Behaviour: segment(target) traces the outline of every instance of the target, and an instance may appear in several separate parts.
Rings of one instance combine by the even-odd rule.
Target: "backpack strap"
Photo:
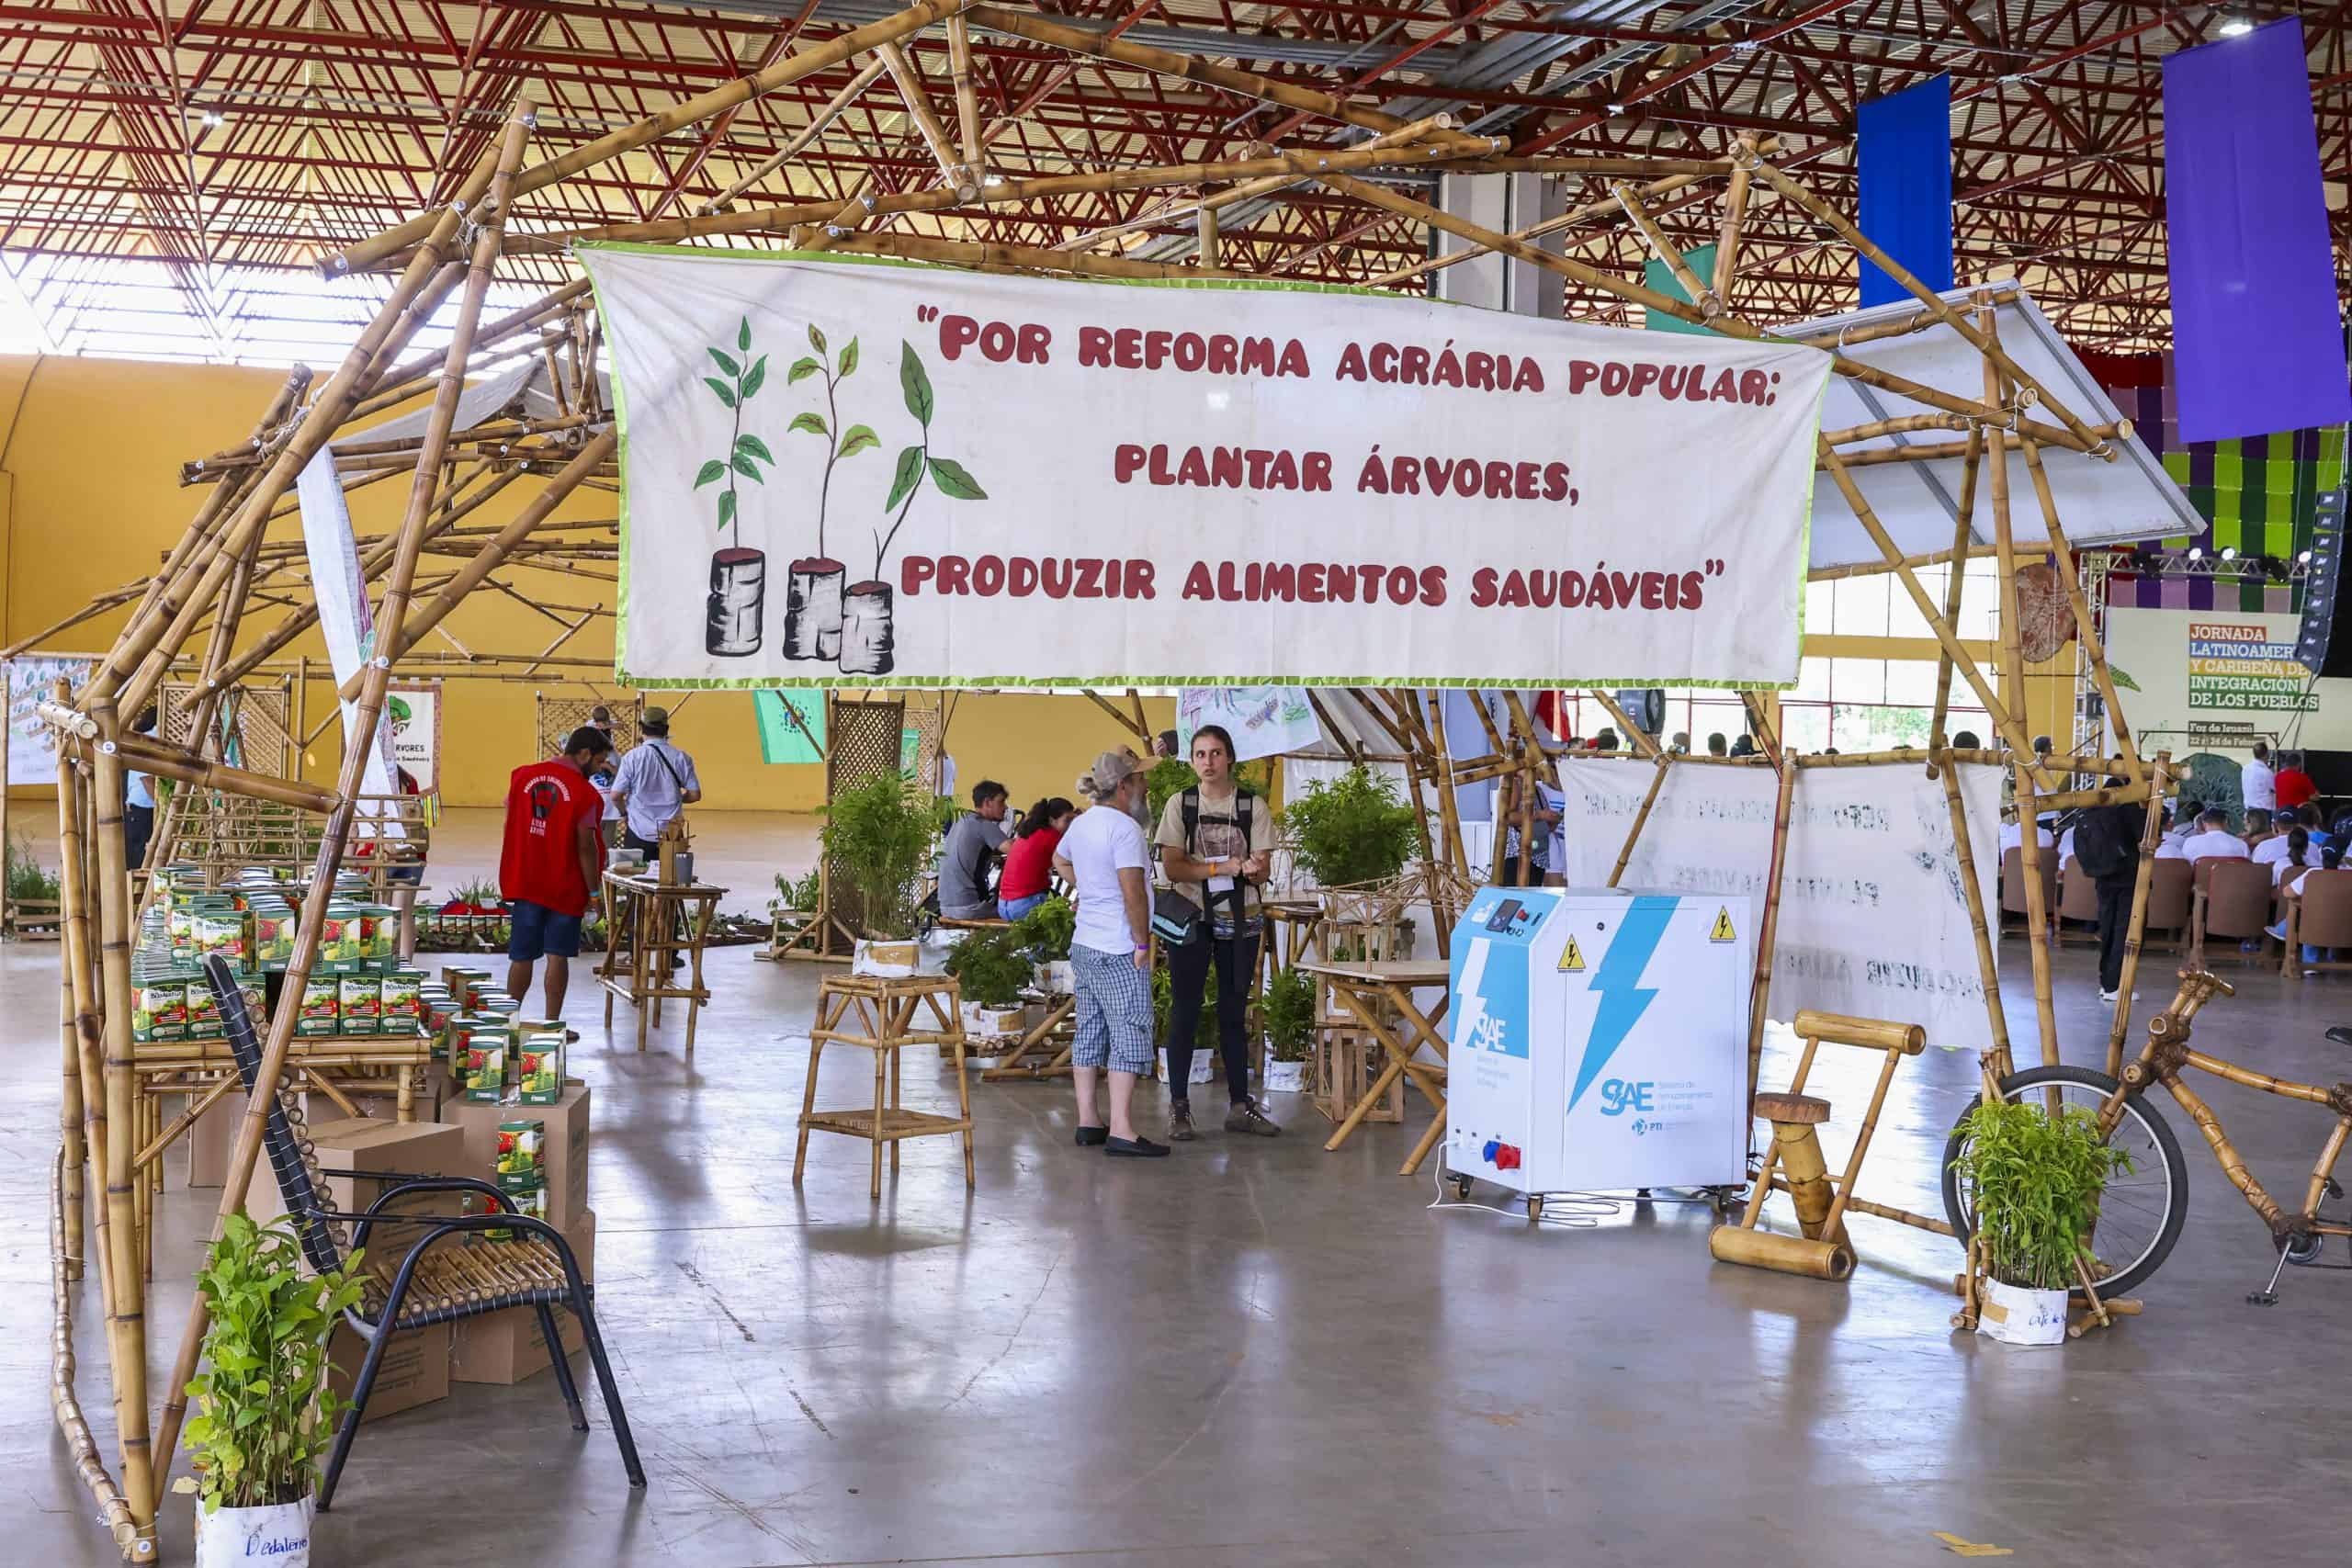
[[[1200,812],[1200,793],[1197,787],[1190,787],[1183,791],[1181,799],[1181,807],[1185,850],[1189,857],[1193,853]]]

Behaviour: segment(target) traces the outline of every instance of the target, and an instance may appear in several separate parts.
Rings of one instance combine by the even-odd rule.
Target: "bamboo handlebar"
[[[1847,1045],[1879,1049],[1916,1056],[1925,1048],[1926,1033],[1923,1026],[1808,1010],[1799,1010],[1792,1024],[1797,1036]]]

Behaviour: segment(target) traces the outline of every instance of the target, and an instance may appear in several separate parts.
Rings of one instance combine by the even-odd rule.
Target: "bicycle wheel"
[[[2109,1146],[2122,1150],[2130,1158],[2131,1169],[2109,1179],[2105,1190],[2094,1247],[2100,1266],[2092,1271],[2103,1295],[2127,1292],[2154,1274],[2174,1247],[2186,1219],[2186,1165],[2177,1142],[2165,1120],[2150,1109],[2143,1094],[2127,1099]],[[2096,1115],[2118,1087],[2115,1079],[2086,1068],[2043,1066],[2018,1072],[2001,1083],[2003,1100],[2014,1102],[2030,1091],[2057,1090],[2062,1106],[2080,1106]],[[1966,1145],[1965,1112],[1948,1138],[1942,1171],[1942,1189],[1947,1215],[1964,1247],[1973,1232],[1973,1213],[1953,1166]],[[1981,1100],[1981,1094],[1968,1107],[1972,1112]]]

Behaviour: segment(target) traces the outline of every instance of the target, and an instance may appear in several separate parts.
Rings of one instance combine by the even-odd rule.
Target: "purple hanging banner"
[[[2179,441],[2202,442],[2344,422],[2352,406],[2306,55],[2300,21],[2290,17],[2242,36],[2172,54],[2163,63],[2168,234]]]

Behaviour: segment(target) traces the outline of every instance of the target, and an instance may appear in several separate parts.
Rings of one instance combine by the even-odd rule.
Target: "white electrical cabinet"
[[[1487,886],[1477,891],[1451,939],[1447,1168],[1523,1193],[1741,1184],[1747,1176],[1747,1035],[1757,936],[1753,901],[1743,896]]]

